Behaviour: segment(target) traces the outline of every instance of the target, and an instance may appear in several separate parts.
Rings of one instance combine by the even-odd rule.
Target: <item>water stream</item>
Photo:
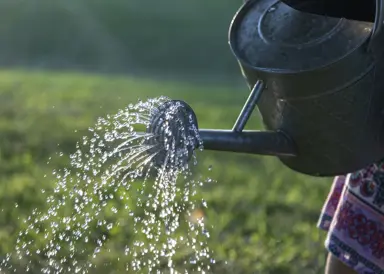
[[[47,194],[48,211],[41,211],[37,208],[33,209],[30,215],[25,221],[25,229],[19,232],[14,252],[7,254],[0,267],[1,273],[24,273],[29,271],[35,273],[93,273],[100,260],[108,264],[108,249],[118,250],[121,258],[127,257],[124,271],[131,273],[187,273],[208,273],[214,261],[207,243],[209,233],[205,226],[203,215],[196,214],[200,207],[207,205],[195,196],[205,181],[193,175],[193,169],[197,162],[195,154],[189,162],[191,141],[199,140],[196,128],[185,128],[183,121],[179,121],[177,134],[169,128],[177,106],[170,109],[162,123],[163,140],[159,141],[159,136],[146,131],[154,112],[169,99],[162,97],[131,105],[115,114],[98,119],[94,127],[90,128],[90,136],[85,136],[77,145],[76,152],[69,156],[70,164],[66,169],[52,171],[57,180],[53,191]],[[116,234],[125,234],[128,241],[117,243],[113,239]]]

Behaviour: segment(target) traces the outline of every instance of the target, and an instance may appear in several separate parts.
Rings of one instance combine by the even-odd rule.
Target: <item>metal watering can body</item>
[[[199,130],[205,149],[239,152],[278,156],[285,165],[296,171],[315,176],[330,176],[349,173],[384,158],[384,32],[382,26],[384,19],[384,0],[377,0],[374,23],[320,15],[295,9],[281,1],[271,0],[250,0],[243,5],[236,14],[231,24],[229,32],[229,43],[233,53],[237,59],[243,75],[251,89],[251,93],[232,130]],[[256,104],[261,115],[266,131],[242,131]],[[311,6],[311,1],[302,1],[303,5]],[[183,103],[190,113],[194,113],[187,105]]]

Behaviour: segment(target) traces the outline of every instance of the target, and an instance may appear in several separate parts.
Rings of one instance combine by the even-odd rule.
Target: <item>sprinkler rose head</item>
[[[184,167],[191,158],[194,150],[200,145],[197,120],[195,113],[189,105],[183,101],[177,100],[169,100],[160,105],[151,112],[151,117],[149,126],[147,127],[147,131],[150,135],[146,141],[146,144],[152,146],[148,151],[150,155],[154,155],[152,160],[156,166],[163,166],[164,164],[168,167]]]

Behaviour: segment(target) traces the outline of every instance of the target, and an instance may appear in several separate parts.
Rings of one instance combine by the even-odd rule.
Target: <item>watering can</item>
[[[354,16],[350,11],[347,18],[342,13],[348,13],[349,4],[339,11],[332,11],[332,7],[322,10],[319,1],[296,1],[296,7],[287,1],[267,0],[250,0],[243,4],[232,20],[229,31],[229,45],[240,66],[242,74],[251,90],[250,94],[232,129],[225,130],[203,129],[197,130],[205,150],[212,150],[277,156],[283,164],[295,171],[314,176],[331,176],[349,173],[384,158],[384,33],[383,29],[384,13],[384,0],[376,0],[374,12]],[[155,113],[148,131],[159,135],[159,118],[169,106],[176,104],[180,107],[178,116],[187,124],[197,126],[197,118],[191,107],[184,101],[169,101]],[[243,130],[256,105],[261,115],[265,130]],[[365,0],[361,5],[368,5],[369,0]],[[195,143],[191,151],[199,145]]]

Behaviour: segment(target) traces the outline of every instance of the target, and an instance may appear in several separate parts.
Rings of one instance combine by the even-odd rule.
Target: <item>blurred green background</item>
[[[55,182],[49,175],[53,168],[65,167],[69,163],[66,159],[54,157],[59,150],[67,154],[74,152],[76,143],[96,121],[97,117],[115,113],[121,108],[138,100],[163,95],[185,100],[195,109],[201,128],[231,128],[249,92],[241,77],[239,68],[228,47],[227,34],[229,23],[242,1],[238,0],[185,1],[169,0],[156,1],[140,0],[0,0],[0,245],[0,257],[12,251],[19,230],[24,227],[23,220],[35,207],[46,208],[46,195],[40,190],[53,188]],[[324,233],[316,229],[317,218],[330,187],[331,179],[312,178],[290,171],[274,158],[203,151],[197,157],[203,169],[198,172],[219,182],[206,185],[200,195],[209,203],[204,213],[209,223],[214,224],[209,244],[218,262],[212,273],[322,273],[325,258]],[[91,273],[124,273],[117,258],[124,251],[116,247],[96,261],[97,268]],[[127,242],[127,235],[120,231],[111,239],[112,243]],[[256,112],[251,122],[252,128],[261,127]],[[56,159],[47,165],[49,157]],[[214,170],[207,171],[211,164]],[[18,262],[21,270],[23,262]]]

